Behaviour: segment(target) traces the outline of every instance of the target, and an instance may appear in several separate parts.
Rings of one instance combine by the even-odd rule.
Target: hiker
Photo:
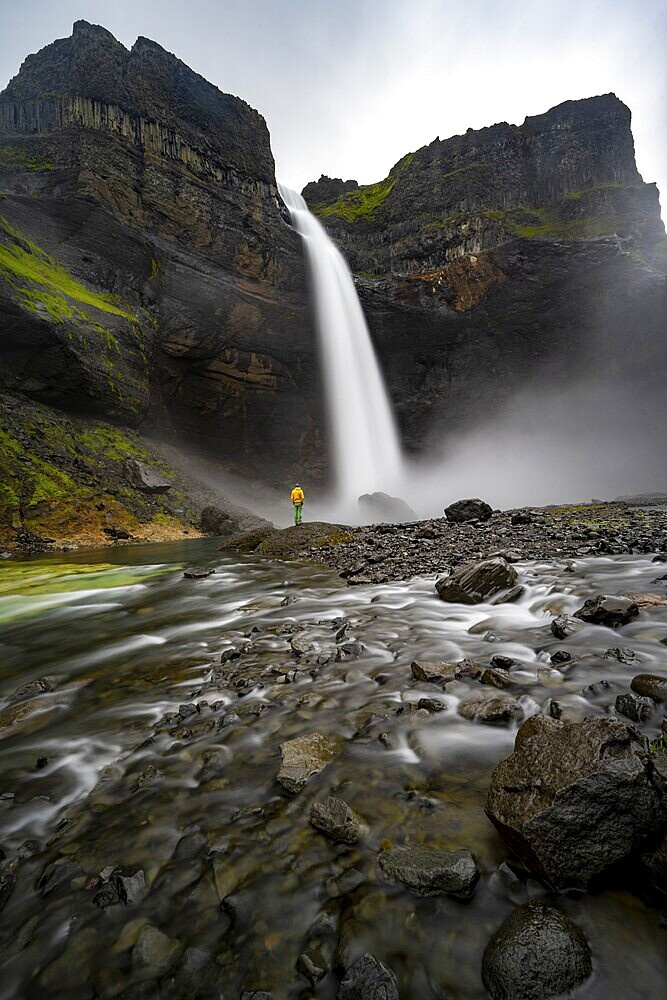
[[[294,508],[294,524],[297,525],[301,524],[302,518],[302,511],[303,503],[305,498],[304,493],[300,485],[296,483],[291,493],[291,498]]]

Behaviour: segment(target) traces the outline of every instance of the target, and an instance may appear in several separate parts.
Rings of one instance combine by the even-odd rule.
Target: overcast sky
[[[613,91],[632,108],[638,165],[646,180],[659,182],[667,204],[667,0],[319,0],[66,0],[1,0],[0,88],[16,73],[23,58],[54,39],[70,35],[72,22],[79,18],[103,24],[128,47],[141,34],[155,39],[224,91],[238,95],[262,113],[269,126],[279,180],[297,189],[322,173],[370,182],[381,179],[401,156],[433,140],[505,120],[516,124],[563,101]]]

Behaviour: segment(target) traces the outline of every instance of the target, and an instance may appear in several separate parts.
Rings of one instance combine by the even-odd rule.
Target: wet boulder
[[[616,712],[630,719],[634,722],[640,724],[649,720],[655,711],[655,703],[651,698],[637,694],[633,692],[627,692],[616,697],[615,706]]]
[[[524,716],[523,710],[517,699],[510,695],[499,693],[495,694],[481,690],[476,690],[462,700],[457,707],[458,714],[464,718],[473,721],[488,724],[507,724],[521,721]]]
[[[485,951],[482,966],[482,978],[487,991],[494,1000],[541,1000],[566,994],[589,977],[592,970],[591,952],[583,933],[571,920],[555,908],[537,900],[532,900],[511,913],[490,941]]]
[[[430,682],[446,682],[455,679],[456,673],[456,664],[453,663],[416,660],[411,663],[411,671],[414,679],[419,681]]]
[[[667,784],[655,768],[646,739],[633,727],[610,717],[590,717],[571,725],[542,715],[527,720],[517,733],[513,754],[494,767],[485,811],[512,852],[522,859],[530,869],[558,889],[585,888],[593,877],[644,848],[667,828]]]
[[[453,523],[462,523],[479,520],[480,521],[485,521],[491,518],[493,510],[489,504],[478,498],[461,499],[453,503],[444,509],[447,520]]]
[[[276,780],[288,791],[294,794],[298,793],[312,776],[322,771],[334,758],[338,751],[337,745],[320,733],[314,732],[283,743],[280,747],[282,762]]]
[[[360,840],[363,832],[363,823],[361,819],[344,800],[334,796],[329,796],[319,802],[314,803],[310,810],[309,819],[310,824],[337,842],[352,844]]]
[[[183,576],[187,579],[200,579],[205,578],[215,573],[215,569],[208,567],[197,566],[195,567],[191,567],[184,571]]]
[[[435,586],[439,596],[443,601],[470,605],[484,602],[504,590],[508,590],[516,584],[518,577],[516,570],[503,559],[499,557],[467,565],[450,575],[437,581]]]
[[[663,702],[667,701],[667,679],[657,675],[647,674],[639,674],[634,677],[631,682],[631,688],[635,693],[649,698],[656,702]]]
[[[558,639],[562,640],[577,632],[582,626],[582,622],[572,616],[565,614],[561,614],[552,620],[551,625],[551,633]]]
[[[400,1000],[396,979],[393,973],[369,953],[363,955],[347,969],[337,992],[337,1000]]]
[[[167,479],[145,464],[135,459],[128,459],[124,464],[124,472],[126,481],[135,488],[147,493],[165,493],[172,488],[172,483]]]
[[[420,895],[435,895],[446,894],[462,899],[470,899],[481,873],[475,856],[469,849],[449,852],[419,847],[404,846],[385,851],[379,855],[378,864],[384,874],[389,880],[401,882]]]
[[[617,628],[625,625],[639,614],[639,609],[636,603],[629,598],[605,595],[599,595],[586,601],[583,606],[574,613],[575,618],[585,622],[605,626],[611,628]]]
[[[605,659],[614,659],[623,664],[628,665],[637,662],[637,656],[633,649],[625,647],[616,647],[607,649],[604,655]]]
[[[364,494],[358,497],[359,512],[363,522],[368,523],[378,522],[397,523],[416,521],[417,517],[415,512],[405,501],[382,492],[376,492],[371,494]]]

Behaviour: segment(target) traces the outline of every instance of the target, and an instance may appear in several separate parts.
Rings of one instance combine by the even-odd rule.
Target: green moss
[[[33,172],[54,170],[54,165],[50,162],[42,159],[36,156],[31,156],[22,148],[10,146],[0,146],[0,169],[21,169]]]
[[[580,238],[588,238],[606,235],[625,229],[633,221],[631,216],[618,213],[588,217],[573,220],[563,219],[557,208],[519,208],[506,210],[488,210],[481,213],[487,218],[499,223],[508,231],[523,238],[560,237],[573,239]]]
[[[0,236],[5,238],[0,244],[0,270],[19,291],[24,305],[32,311],[38,311],[40,307],[58,321],[77,315],[72,302],[91,307],[102,312],[124,318],[132,325],[137,323],[136,317],[127,309],[122,307],[109,295],[99,293],[87,288],[56,262],[39,247],[11,226],[4,217],[0,216]],[[78,316],[88,319],[85,313],[79,310]]]
[[[393,189],[399,177],[413,159],[413,154],[409,153],[392,170],[390,174],[383,180],[374,184],[364,185],[340,195],[332,204],[313,206],[312,211],[321,218],[339,217],[351,223],[362,220],[371,221],[382,206]]]

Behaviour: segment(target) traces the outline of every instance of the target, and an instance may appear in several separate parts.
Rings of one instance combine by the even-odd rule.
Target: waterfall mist
[[[396,423],[351,274],[346,262],[319,222],[309,211],[301,195],[279,185],[280,194],[288,209],[295,229],[302,237],[311,282],[332,445],[335,489],[328,506],[342,519],[357,519],[357,497],[364,493],[389,490],[400,476],[402,461]]]

